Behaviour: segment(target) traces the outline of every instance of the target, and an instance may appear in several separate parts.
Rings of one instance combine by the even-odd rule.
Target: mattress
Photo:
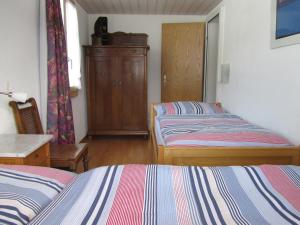
[[[271,131],[251,123],[233,114],[225,113],[227,114],[183,115],[170,115],[157,117],[156,122],[157,129],[156,130],[158,139],[160,139],[160,143],[166,146],[190,146],[188,147],[197,146],[221,146],[219,147],[234,146],[238,147],[242,146],[269,147],[267,146],[277,147],[281,147],[294,146],[287,139]]]
[[[150,165],[127,165],[125,166],[113,166],[98,168],[80,175],[59,194],[30,224],[32,225],[43,224],[47,225],[56,224],[68,225],[87,224],[120,225],[143,225],[147,224],[151,225],[208,224],[255,224],[259,225],[266,224],[282,225],[293,224],[300,224],[300,168],[295,166],[269,166],[231,167],[185,167]]]

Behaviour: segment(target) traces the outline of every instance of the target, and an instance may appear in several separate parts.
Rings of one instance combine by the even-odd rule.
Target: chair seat
[[[78,163],[82,160],[84,167],[84,171],[86,171],[88,166],[88,161],[87,157],[88,153],[88,145],[84,143],[80,144],[61,144],[57,145],[53,144],[50,147],[50,155],[51,165],[52,167],[61,168],[65,167],[70,169],[70,170],[75,172],[77,168]]]

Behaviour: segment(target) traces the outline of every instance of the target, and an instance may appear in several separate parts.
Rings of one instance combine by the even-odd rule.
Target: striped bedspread
[[[285,138],[272,132],[271,131],[248,122],[235,115],[226,113],[228,114],[194,115],[168,116],[163,116],[157,117],[159,127],[158,131],[161,133],[162,141],[165,146],[258,146],[264,147],[265,146],[292,146],[292,144]]]
[[[118,225],[169,225],[236,224],[248,225],[253,224],[260,225],[271,224],[275,225],[300,224],[300,168],[295,166],[270,166],[248,167],[187,167],[144,165],[129,165],[125,166],[114,166],[98,168],[78,176],[71,185],[67,186],[61,194],[39,215],[29,224],[34,225],[40,224],[49,225],[56,224],[75,225],[79,224]]]
[[[64,187],[74,179],[75,174],[59,170],[44,167],[20,166],[0,165],[0,224],[7,224],[11,225],[20,224],[26,224],[46,207],[64,188]]]

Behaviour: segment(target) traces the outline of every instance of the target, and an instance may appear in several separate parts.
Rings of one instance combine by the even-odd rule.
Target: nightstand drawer
[[[24,164],[28,165],[41,166],[49,166],[49,149],[46,145],[42,146],[38,149],[29,155],[24,159]]]

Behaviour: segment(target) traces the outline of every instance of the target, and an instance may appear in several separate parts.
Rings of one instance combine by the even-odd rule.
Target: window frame
[[[65,35],[66,45],[68,44],[67,41],[67,24],[66,20],[67,22],[66,10],[66,6],[67,2],[68,2],[74,5],[75,8],[76,6],[76,2],[72,0],[60,0],[60,5],[62,13],[63,11],[62,17],[64,29]],[[77,87],[71,87],[70,85],[70,95],[71,97],[75,97],[78,96],[79,88]],[[67,56],[68,58],[68,62],[69,60],[69,56]]]

